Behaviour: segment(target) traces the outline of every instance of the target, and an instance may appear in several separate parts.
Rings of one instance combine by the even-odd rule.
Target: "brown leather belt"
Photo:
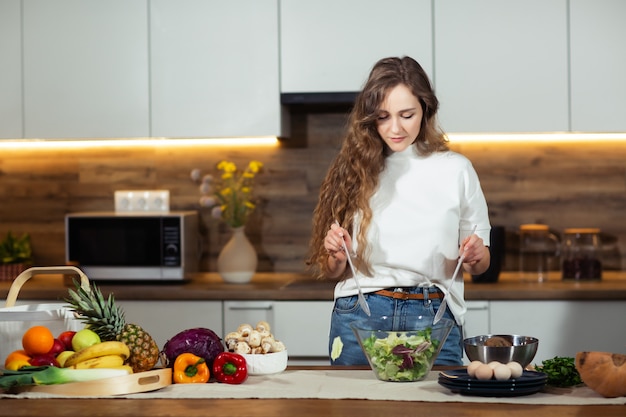
[[[418,299],[423,300],[424,296],[423,292],[415,293],[411,293],[392,291],[387,290],[383,289],[384,290],[379,290],[373,293],[375,294],[396,299],[408,300],[409,299]],[[428,292],[428,299],[443,299],[443,293],[439,290],[436,292]]]

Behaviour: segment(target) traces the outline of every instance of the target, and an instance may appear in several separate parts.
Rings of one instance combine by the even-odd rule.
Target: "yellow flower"
[[[249,170],[253,172],[254,174],[258,173],[263,166],[263,164],[259,161],[254,160],[249,162]]]
[[[263,163],[255,160],[249,162],[245,170],[239,171],[235,163],[223,160],[217,164],[217,169],[222,172],[218,181],[213,182],[213,177],[207,183],[211,187],[201,187],[201,193],[208,194],[215,197],[215,204],[212,211],[212,215],[219,215],[222,220],[231,227],[240,227],[245,225],[249,216],[254,210],[256,206],[251,200],[253,188],[253,181],[257,173],[259,173],[263,167]],[[208,207],[208,202],[214,201],[205,195],[201,200],[204,207]],[[199,173],[196,172],[191,178],[199,178]]]

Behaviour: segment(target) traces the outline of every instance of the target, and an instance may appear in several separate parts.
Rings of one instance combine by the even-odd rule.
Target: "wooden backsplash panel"
[[[113,192],[122,189],[169,189],[172,210],[198,210],[199,186],[190,180],[190,171],[197,167],[208,173],[223,158],[242,166],[256,158],[265,164],[264,173],[257,177],[256,192],[261,202],[246,230],[259,254],[259,271],[303,271],[309,240],[312,213],[318,197],[319,185],[339,147],[346,120],[345,113],[297,113],[292,120],[294,136],[279,147],[224,147],[204,146],[150,147],[74,150],[3,150],[0,156],[0,237],[10,230],[18,234],[31,233],[37,265],[55,265],[64,263],[64,214],[77,211],[113,210]],[[489,207],[492,224],[506,226],[509,248],[505,269],[517,269],[515,231],[521,223],[545,222],[558,233],[567,227],[598,227],[618,242],[608,245],[606,266],[623,270],[626,263],[626,143],[589,142],[564,144],[504,143],[452,144],[452,148],[470,158],[479,174]],[[201,270],[214,271],[217,254],[229,237],[229,229],[210,217],[209,211],[203,208],[200,212],[203,220],[201,230],[204,242]]]

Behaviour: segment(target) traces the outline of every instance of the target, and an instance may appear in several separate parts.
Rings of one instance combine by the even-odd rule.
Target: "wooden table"
[[[122,398],[96,399],[58,398],[56,399],[0,399],[0,416],[14,417],[27,416],[63,417],[90,416],[152,416],[156,417],[165,416],[203,417],[240,416],[252,417],[281,416],[314,417],[352,416],[367,417],[433,415],[463,417],[500,417],[504,415],[508,417],[523,416],[576,417],[624,417],[626,413],[626,406],[606,405],[607,406],[585,405],[558,406],[554,405],[526,405],[490,403],[383,401],[341,399],[343,400],[319,399],[134,399]],[[338,369],[331,367],[291,367],[288,369]],[[345,367],[345,369],[365,369],[362,367]],[[450,367],[437,367],[434,369],[447,369]]]
[[[149,400],[125,399],[62,399],[10,400],[1,399],[0,404],[0,416],[40,416],[45,417],[68,416],[120,416],[151,416],[155,417],[166,416],[201,417],[240,416],[252,417],[279,416],[309,417],[318,416],[330,417],[339,416],[376,417],[387,416],[419,416],[492,417],[540,416],[559,417],[624,417],[626,413],[626,406],[527,406],[506,404],[458,403],[444,403],[350,400],[294,399],[257,399],[235,400],[231,399],[193,400],[184,399],[178,400],[153,399]]]

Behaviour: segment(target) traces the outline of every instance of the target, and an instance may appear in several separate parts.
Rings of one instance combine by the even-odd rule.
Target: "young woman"
[[[476,173],[468,159],[448,149],[447,141],[436,120],[438,102],[425,71],[413,58],[393,58],[381,59],[375,64],[351,112],[349,127],[340,151],[332,163],[320,189],[320,198],[314,214],[309,265],[317,277],[337,280],[328,351],[338,336],[344,345],[340,355],[331,362],[336,365],[366,365],[367,361],[350,327],[350,322],[368,317],[358,305],[356,284],[347,263],[347,255],[342,249],[342,241],[355,256],[358,278],[373,316],[435,315],[450,282],[460,254],[464,253],[463,269],[470,274],[481,274],[489,265],[489,236],[490,226],[486,202]],[[437,365],[460,365],[463,353],[461,328],[466,310],[462,277],[460,273],[452,287],[444,317],[454,320],[455,325],[436,361]]]

